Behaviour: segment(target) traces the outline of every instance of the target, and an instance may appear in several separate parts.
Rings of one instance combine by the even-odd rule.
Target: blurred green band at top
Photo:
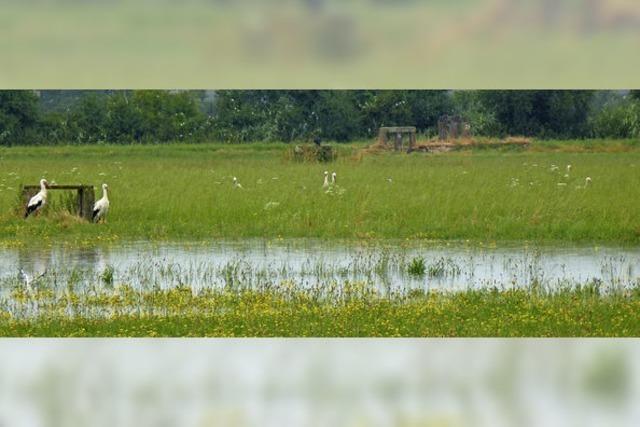
[[[640,3],[636,0],[275,0],[268,1],[234,0],[30,0],[18,1],[0,0],[0,88],[15,88],[391,88],[640,88]]]

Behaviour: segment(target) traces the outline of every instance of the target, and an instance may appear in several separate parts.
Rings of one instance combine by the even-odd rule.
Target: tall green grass
[[[438,154],[389,154],[354,156],[362,145],[341,145],[339,160],[331,164],[304,164],[286,161],[287,146],[278,144],[226,145],[105,146],[12,148],[0,150],[0,240],[9,245],[36,240],[42,243],[66,241],[85,242],[139,239],[191,239],[269,237],[456,239],[507,241],[511,240],[632,243],[640,242],[640,153],[632,143],[615,153],[574,150],[561,152],[556,141],[527,150],[485,150]],[[111,206],[107,225],[88,224],[60,213],[63,195],[56,195],[40,217],[23,220],[17,197],[20,183],[34,184],[42,177],[61,183],[88,183],[96,185],[98,199],[100,183],[109,183]],[[323,192],[323,170],[337,171],[340,191]],[[236,176],[244,189],[233,188],[232,177]],[[573,165],[569,177],[564,178],[567,163]],[[592,177],[592,185],[584,189],[584,178]]]

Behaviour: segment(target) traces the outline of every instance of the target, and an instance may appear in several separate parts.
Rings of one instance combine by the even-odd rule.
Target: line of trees
[[[280,141],[303,141],[318,137],[324,140],[346,141],[373,137],[380,126],[413,125],[423,134],[432,135],[436,133],[438,119],[445,114],[458,114],[469,122],[474,135],[502,137],[510,134],[546,138],[640,138],[640,91],[497,90],[483,91],[364,90],[227,90],[215,92],[213,96],[205,91],[164,91],[156,90],[112,91],[0,91],[0,145],[60,144],[200,142],[213,140],[227,142]]]

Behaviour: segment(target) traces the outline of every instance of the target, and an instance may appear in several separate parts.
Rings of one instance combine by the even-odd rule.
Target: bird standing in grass
[[[95,203],[93,209],[92,219],[96,223],[102,219],[106,223],[106,215],[109,209],[110,203],[108,197],[108,186],[105,182],[102,186],[103,194],[102,198]]]
[[[241,184],[240,184],[235,176],[233,178],[233,184],[234,188],[242,189],[243,188]]]
[[[590,185],[592,181],[591,177],[586,177],[585,180],[585,187],[589,186]]]
[[[331,183],[332,185],[336,185],[337,183],[337,175],[335,171],[334,171],[331,176]]]
[[[47,192],[48,182],[44,179],[40,179],[40,185],[41,189],[37,194],[30,199],[26,207],[24,218],[26,219],[28,216],[41,210],[46,203],[47,199]]]
[[[20,270],[19,268],[18,279],[26,285],[24,286],[30,287],[31,281],[31,279],[29,275],[21,268]]]
[[[325,190],[327,190],[329,187],[329,178],[328,171],[324,171],[324,180],[322,188]]]

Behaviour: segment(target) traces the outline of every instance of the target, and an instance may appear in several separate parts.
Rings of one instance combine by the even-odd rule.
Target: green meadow
[[[40,247],[117,246],[139,240],[161,242],[309,238],[361,243],[407,240],[462,241],[500,247],[510,245],[637,245],[640,241],[640,147],[639,141],[550,141],[532,143],[528,148],[477,149],[444,153],[369,153],[364,142],[336,145],[338,160],[332,163],[297,163],[290,158],[291,145],[279,144],[226,145],[220,144],[177,145],[22,147],[0,149],[0,244],[9,250]],[[414,290],[381,296],[366,283],[345,283],[338,288],[320,286],[313,295],[291,282],[274,282],[264,289],[252,289],[240,280],[234,289],[203,289],[194,293],[187,280],[182,287],[138,289],[121,277],[114,281],[114,269],[107,265],[96,280],[112,285],[104,289],[77,288],[78,272],[72,272],[66,284],[52,271],[31,289],[8,276],[0,317],[0,334],[11,336],[639,336],[637,282],[622,288],[600,289],[613,284],[596,281],[543,292],[533,289],[471,289],[455,292]],[[106,224],[91,224],[69,213],[72,194],[52,190],[47,206],[39,216],[23,220],[24,201],[20,199],[21,184],[35,184],[43,177],[58,184],[94,184],[99,199],[101,183],[109,183],[111,207]],[[430,274],[423,259],[415,259],[400,267],[415,275]],[[337,184],[323,189],[323,171],[337,172]],[[233,185],[236,176],[242,188]]]
[[[21,147],[0,149],[0,241],[5,245],[89,244],[137,240],[190,240],[258,238],[384,239],[391,238],[505,242],[510,241],[633,244],[640,242],[640,154],[638,141],[554,141],[533,143],[528,149],[474,150],[446,153],[391,153],[362,155],[363,143],[338,145],[338,161],[326,164],[293,162],[289,157],[290,144],[221,145],[223,144],[65,147]],[[66,211],[70,195],[59,191],[51,192],[50,201],[40,216],[22,220],[24,205],[18,194],[22,184],[36,184],[42,176],[58,184],[95,184],[97,198],[101,197],[100,183],[109,183],[111,207],[106,224],[95,225],[81,221]],[[324,171],[337,172],[338,184],[327,192],[322,188]],[[243,188],[234,188],[232,178],[237,177]]]

